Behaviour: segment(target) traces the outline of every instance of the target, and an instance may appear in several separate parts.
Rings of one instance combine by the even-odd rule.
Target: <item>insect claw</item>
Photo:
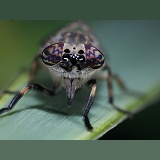
[[[91,124],[90,123],[88,116],[83,116],[83,119],[85,123],[85,125],[88,131],[93,131],[93,128]]]

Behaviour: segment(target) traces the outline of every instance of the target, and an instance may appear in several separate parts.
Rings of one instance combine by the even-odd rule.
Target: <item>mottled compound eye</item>
[[[61,61],[62,57],[63,48],[64,44],[62,43],[56,43],[54,44],[53,44],[44,49],[41,55],[41,57],[44,63],[48,65],[54,65]]]
[[[100,68],[104,63],[105,57],[104,59],[104,55],[100,52],[102,51],[100,51],[96,48],[90,45],[85,45],[86,55],[86,62],[91,68],[96,69]]]

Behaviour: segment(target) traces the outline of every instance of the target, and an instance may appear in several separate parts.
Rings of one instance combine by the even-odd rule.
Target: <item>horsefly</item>
[[[29,75],[29,80],[28,84],[24,88],[17,92],[7,107],[0,109],[0,114],[10,111],[23,96],[31,89],[40,91],[50,96],[54,96],[56,92],[63,88],[66,90],[67,103],[70,107],[71,105],[76,91],[85,86],[91,85],[91,90],[89,98],[87,103],[84,109],[83,116],[84,123],[88,130],[92,131],[93,128],[89,120],[88,115],[94,99],[96,91],[96,81],[97,77],[101,77],[101,69],[106,70],[107,75],[105,78],[107,83],[108,89],[109,103],[117,110],[126,114],[130,117],[132,117],[132,113],[119,108],[114,104],[112,83],[112,79],[115,78],[122,89],[127,90],[118,75],[113,75],[110,68],[100,47],[98,40],[92,32],[89,26],[82,21],[77,21],[70,24],[63,28],[54,35],[50,37],[46,43],[41,47],[39,51],[36,55],[31,68]],[[45,67],[50,74],[52,78],[53,84],[56,84],[55,88],[52,90],[46,88],[36,83],[32,83],[39,66]],[[7,90],[2,93],[13,93]]]

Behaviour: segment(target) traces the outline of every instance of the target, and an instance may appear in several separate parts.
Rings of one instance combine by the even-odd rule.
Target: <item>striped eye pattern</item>
[[[41,55],[42,61],[46,64],[51,66],[56,64],[60,62],[62,58],[63,49],[64,43],[56,43],[54,44],[53,44],[49,46],[44,49]]]
[[[91,68],[96,69],[100,68],[104,63],[105,58],[104,57],[104,56],[101,51],[100,51],[96,48],[90,45],[85,45],[86,55],[86,62]]]

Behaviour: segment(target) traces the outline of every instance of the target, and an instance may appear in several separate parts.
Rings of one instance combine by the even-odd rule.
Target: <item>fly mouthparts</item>
[[[73,99],[67,97],[67,101],[68,107],[71,107],[73,100]]]

